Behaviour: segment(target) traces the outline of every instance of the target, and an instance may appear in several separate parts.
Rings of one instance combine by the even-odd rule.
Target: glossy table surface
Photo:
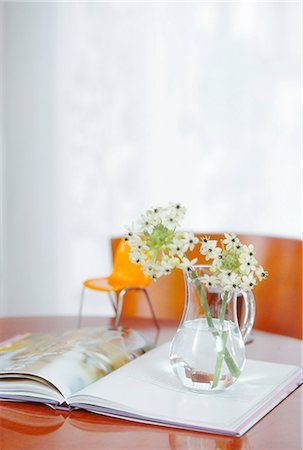
[[[303,390],[301,386],[268,414],[241,438],[235,438],[134,423],[106,417],[82,411],[65,412],[53,410],[46,406],[8,402],[0,402],[0,450],[37,450],[52,449],[57,450],[82,449],[147,449],[228,450],[232,449],[285,450],[303,450],[302,429],[302,408]],[[287,337],[255,331],[253,342],[247,345],[247,358],[301,365],[302,351],[302,341]],[[0,339],[3,340],[17,334],[34,331],[48,331],[58,329],[70,329],[76,327],[76,317],[39,317],[34,318],[12,318],[0,319]],[[169,340],[174,336],[177,324],[173,322],[161,321],[161,331],[157,333],[151,321],[147,320],[123,320],[123,325],[132,327],[142,331],[147,336],[159,344]],[[112,319],[85,318],[82,325],[113,325]]]

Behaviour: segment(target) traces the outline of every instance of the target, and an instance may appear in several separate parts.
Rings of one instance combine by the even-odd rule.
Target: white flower
[[[135,229],[134,225],[133,223],[131,227],[125,227],[127,231],[126,235],[125,235],[124,239],[130,246],[130,243],[140,242],[141,241],[140,236],[138,236]]]
[[[140,252],[138,251],[132,251],[132,249],[129,253],[129,258],[131,262],[135,264],[140,264],[141,266],[144,262],[144,258]]]
[[[141,215],[141,217],[139,221],[138,220],[139,229],[142,233],[146,233],[151,234],[153,230],[154,226],[152,218],[150,218],[145,215]]]
[[[159,269],[159,265],[151,262],[146,263],[146,261],[142,266],[143,273],[148,276],[152,278],[155,281],[157,281],[155,280],[164,274]]]
[[[225,238],[221,241],[223,249],[217,246],[217,241],[213,240],[206,236],[202,238],[200,253],[206,256],[205,260],[214,259],[210,267],[210,271],[213,275],[218,277],[221,285],[223,289],[228,291],[232,289],[243,288],[252,289],[256,282],[255,275],[260,282],[268,275],[261,266],[259,266],[255,256],[255,251],[252,244],[247,245],[243,245],[235,233],[225,233]]]
[[[184,257],[182,261],[179,263],[177,267],[187,271],[191,270],[194,265],[196,264],[197,260],[197,258],[194,258],[194,259],[190,261],[188,258]]]
[[[219,257],[214,259],[211,266],[210,267],[210,271],[214,273],[219,273],[222,269],[222,265],[223,261],[219,254]]]
[[[259,280],[260,281],[264,280],[268,275],[268,272],[265,271],[262,266],[259,265],[256,270],[255,273],[255,274]]]
[[[183,240],[177,239],[173,243],[168,246],[169,250],[169,254],[172,256],[178,256],[181,260],[184,256],[184,255],[188,248],[188,246],[181,241]]]
[[[152,208],[146,212],[147,217],[151,220],[151,222],[155,225],[161,222],[161,217],[163,213],[163,208],[157,206]]]
[[[168,228],[168,229],[173,230],[178,226],[181,218],[177,211],[174,209],[170,209],[172,210],[167,210],[165,215],[162,220],[163,225]]]
[[[139,252],[142,254],[147,251],[148,251],[148,247],[146,246],[144,242],[140,237],[136,236],[130,240],[129,241],[128,243],[130,246],[131,247],[130,254],[134,252]]]
[[[203,243],[200,250],[201,254],[205,255],[207,257],[205,258],[208,262],[209,259],[215,259],[219,257],[222,252],[222,249],[218,247],[216,247],[217,243],[217,241],[215,240],[210,240],[205,243]]]
[[[242,253],[247,253],[250,257],[254,257],[255,255],[255,253],[254,246],[251,244],[247,245],[242,245],[241,248],[241,253],[244,254]]]
[[[167,260],[161,262],[161,263],[160,267],[165,275],[169,275],[179,262],[179,259],[177,258],[167,258]]]
[[[185,253],[188,250],[193,250],[195,246],[199,241],[200,240],[196,237],[195,237],[193,233],[187,232],[183,232],[183,237],[181,241],[182,241],[183,247],[185,249]]]
[[[221,286],[224,291],[230,291],[239,287],[241,282],[241,278],[234,272],[222,272],[217,276],[219,277]]]
[[[210,240],[210,236],[203,236],[201,239],[201,245],[205,244]]]
[[[216,247],[217,243],[217,241],[215,240],[211,240],[207,238],[205,239],[203,238],[201,242],[200,253],[203,255],[207,255],[210,249],[212,250]]]
[[[213,287],[213,288],[218,286],[219,285],[219,281],[217,277],[212,275],[211,276],[207,275],[202,275],[204,276],[200,278],[200,281],[205,284],[208,288]]]
[[[177,203],[169,202],[169,203],[171,210],[175,211],[176,216],[180,219],[179,220],[183,219],[186,213],[186,208],[184,207],[179,203]]]
[[[249,290],[253,289],[256,283],[256,278],[255,280],[254,275],[251,271],[248,275],[245,275],[242,277],[241,288],[246,291]]]
[[[226,233],[224,234],[225,238],[222,242],[226,245],[226,248],[227,250],[236,249],[240,242],[235,233]]]
[[[241,253],[239,257],[240,265],[240,271],[245,274],[247,274],[251,271],[255,271],[257,262],[255,258],[248,253]]]
[[[185,208],[179,204],[173,203],[166,207],[155,207],[148,210],[141,217],[138,223],[138,228],[137,232],[132,228],[127,229],[128,232],[125,238],[130,247],[129,257],[131,261],[141,265],[143,272],[154,279],[164,275],[168,275],[173,268],[184,262],[185,254],[188,249],[193,249],[197,240],[192,233],[178,232],[174,230],[185,213]]]

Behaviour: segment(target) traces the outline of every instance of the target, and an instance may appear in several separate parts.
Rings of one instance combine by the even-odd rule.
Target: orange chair
[[[116,249],[115,254],[112,273],[107,277],[90,279],[83,282],[80,304],[78,325],[80,328],[83,308],[85,290],[86,288],[108,293],[116,314],[115,323],[115,327],[119,326],[125,294],[129,291],[140,291],[144,293],[146,299],[154,321],[157,328],[159,329],[158,322],[148,293],[146,288],[150,283],[150,278],[144,274],[138,265],[132,263],[129,259],[129,247],[123,239],[120,239]],[[115,300],[111,295],[115,294]]]
[[[253,289],[256,303],[256,316],[254,328],[261,330],[302,339],[302,241],[293,239],[248,235],[239,235],[240,240],[244,243],[252,243],[255,248],[258,261],[269,273],[269,277]],[[185,290],[182,270],[176,269],[168,276],[163,276],[149,286],[148,290],[153,299],[157,300],[154,304],[155,312],[158,318],[165,319],[181,320],[185,297]],[[129,316],[146,316],[146,309],[141,299],[141,294],[131,294],[134,300],[126,304],[122,314]],[[199,252],[200,245],[198,245],[187,255],[190,260],[197,256],[199,264],[209,264]],[[223,238],[223,234],[214,234],[209,233],[194,233],[199,239],[205,234],[216,240]],[[113,238],[111,242],[113,256],[121,238]]]

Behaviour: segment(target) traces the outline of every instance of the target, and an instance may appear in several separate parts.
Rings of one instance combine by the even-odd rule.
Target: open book
[[[74,378],[63,374],[63,367],[68,367],[67,372],[77,375],[78,363],[74,355],[70,360],[66,359],[68,355],[63,353],[58,361],[52,362],[54,372],[51,381],[49,374],[44,378],[47,369],[39,366],[39,349],[36,355],[37,371],[26,378],[21,378],[21,369],[8,369],[10,363],[9,352],[4,352],[0,359],[0,367],[2,379],[0,383],[0,398],[23,401],[29,400],[42,402],[57,407],[64,405],[75,409],[82,408],[92,412],[134,421],[235,436],[241,436],[268,412],[302,383],[302,373],[299,367],[287,365],[248,360],[243,373],[238,381],[223,393],[198,394],[190,392],[181,387],[171,370],[169,359],[169,342],[144,354],[126,364],[121,364],[120,355],[118,361],[119,368],[90,382],[84,388],[82,381],[77,384],[75,380],[84,380],[82,375]],[[128,331],[132,343],[130,347],[138,356],[138,345],[134,351],[134,341],[139,342],[141,337],[141,354],[147,349],[141,336],[135,332]],[[81,369],[86,375],[91,373],[92,367],[89,354],[83,361],[84,353],[79,358],[81,362]],[[4,371],[6,358],[7,368]]]
[[[149,350],[151,346],[143,335],[132,329],[120,328],[99,328],[83,328],[59,332],[41,333],[30,333],[12,338],[0,344],[0,398],[4,399],[27,400],[47,403],[56,407],[69,406],[68,398],[82,389]]]

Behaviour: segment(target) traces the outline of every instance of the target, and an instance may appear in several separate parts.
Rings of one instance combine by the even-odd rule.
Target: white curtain
[[[300,4],[283,2],[119,3],[70,3],[6,4],[4,8],[4,106],[9,108],[5,126],[6,178],[5,232],[7,243],[4,255],[7,265],[3,314],[71,314],[77,312],[81,283],[85,278],[107,274],[110,270],[109,237],[123,233],[125,224],[131,223],[148,207],[173,201],[182,201],[188,211],[183,228],[201,231],[231,231],[294,237],[300,236]],[[98,296],[89,292],[86,312],[108,313],[107,301],[97,302]]]

